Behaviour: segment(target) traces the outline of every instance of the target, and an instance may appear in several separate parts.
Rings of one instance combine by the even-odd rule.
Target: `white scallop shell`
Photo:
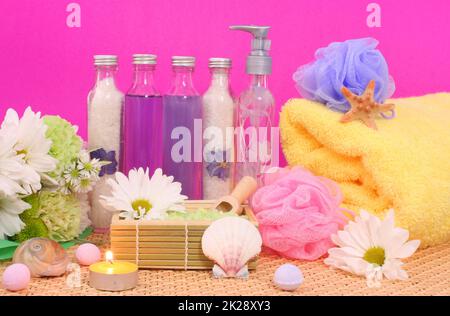
[[[245,219],[238,217],[225,217],[215,221],[205,230],[202,239],[202,250],[207,257],[215,262],[217,266],[214,267],[213,271],[216,276],[235,277],[245,277],[248,275],[247,266],[247,262],[251,259],[255,257],[261,252],[262,240],[261,236],[258,230],[252,223]]]

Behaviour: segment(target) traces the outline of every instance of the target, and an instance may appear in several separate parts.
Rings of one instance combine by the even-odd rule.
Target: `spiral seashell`
[[[20,245],[16,250],[13,257],[13,262],[25,264],[29,269],[33,277],[37,277],[60,276],[66,272],[67,265],[70,263],[69,257],[63,247],[55,241],[45,238],[32,238]]]

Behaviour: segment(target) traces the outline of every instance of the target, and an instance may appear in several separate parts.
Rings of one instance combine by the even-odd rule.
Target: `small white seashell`
[[[66,285],[70,288],[80,288],[81,286],[81,269],[79,265],[75,263],[70,263],[67,267],[66,271],[70,273],[66,276]]]
[[[260,233],[252,223],[245,219],[238,217],[227,217],[214,221],[205,231],[202,238],[202,250],[205,255],[217,264],[213,269],[214,276],[219,277],[239,277],[244,278],[248,277],[247,262],[258,255],[261,251],[262,241]]]

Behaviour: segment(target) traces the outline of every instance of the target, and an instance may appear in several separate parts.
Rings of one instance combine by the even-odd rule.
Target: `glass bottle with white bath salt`
[[[203,153],[203,199],[216,199],[229,194],[232,188],[233,175],[234,147],[234,103],[233,98],[230,92],[229,73],[231,66],[231,60],[227,58],[212,58],[208,60],[211,74],[211,83],[208,89],[203,96],[203,136],[204,140]]]
[[[119,157],[120,144],[121,117],[124,98],[124,94],[117,88],[115,78],[117,71],[117,56],[113,55],[97,55],[93,57],[96,70],[96,81],[94,86],[88,96],[88,145],[91,152],[91,157],[99,159],[110,163],[102,167],[100,174],[100,179],[90,194],[91,202],[91,220],[96,231],[106,231],[109,227],[111,222],[112,212],[102,206],[100,199],[100,195],[109,195],[111,192],[110,186],[106,183],[108,178],[112,177],[117,169]]]

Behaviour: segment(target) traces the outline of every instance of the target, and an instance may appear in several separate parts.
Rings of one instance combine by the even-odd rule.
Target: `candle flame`
[[[107,251],[105,254],[106,261],[110,262],[111,264],[113,260],[113,252],[111,251]]]

